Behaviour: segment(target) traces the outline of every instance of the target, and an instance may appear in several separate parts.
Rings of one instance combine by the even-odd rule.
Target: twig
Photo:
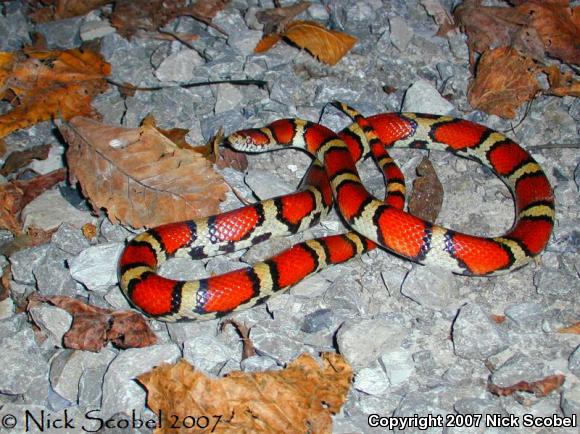
[[[170,88],[189,88],[210,85],[226,83],[237,85],[255,85],[261,87],[267,86],[267,82],[263,80],[245,79],[236,80],[238,79],[221,80],[202,82],[185,83],[181,84],[146,87],[133,86],[129,84],[123,84],[110,79],[106,79],[108,83],[109,83],[120,88],[129,88],[133,90],[148,91],[155,91]]]
[[[531,146],[527,146],[528,149],[535,149],[539,150],[546,149],[566,149],[564,148],[579,149],[580,147],[580,143],[547,143],[547,144]]]

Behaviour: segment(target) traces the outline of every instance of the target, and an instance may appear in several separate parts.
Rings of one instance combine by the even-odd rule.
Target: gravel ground
[[[87,411],[96,410],[101,418],[143,412],[145,393],[132,379],[162,362],[173,362],[183,357],[212,376],[234,370],[254,371],[280,367],[303,352],[340,351],[354,367],[356,376],[344,408],[334,419],[334,433],[386,432],[368,425],[369,415],[410,417],[407,422],[440,414],[473,427],[447,427],[444,432],[577,433],[577,428],[524,428],[524,417],[580,416],[580,349],[578,335],[558,333],[558,329],[579,322],[579,214],[580,160],[577,150],[567,148],[533,149],[547,143],[578,143],[579,99],[539,96],[524,119],[511,122],[470,109],[465,96],[469,77],[467,45],[462,34],[445,39],[434,37],[437,27],[417,1],[334,1],[328,10],[316,1],[300,18],[317,20],[358,36],[359,44],[334,67],[325,66],[292,46],[282,43],[263,55],[251,52],[261,34],[254,17],[255,7],[272,7],[270,1],[236,0],[213,21],[230,33],[227,37],[187,17],[170,24],[170,30],[200,34],[192,49],[178,43],[122,38],[97,14],[34,27],[24,16],[17,1],[4,5],[7,14],[0,17],[0,50],[17,50],[33,30],[43,32],[52,48],[70,48],[101,34],[101,52],[112,65],[114,80],[142,86],[225,79],[262,79],[268,87],[219,85],[140,92],[124,100],[114,88],[94,100],[106,123],[136,127],[145,115],[152,112],[162,128],[189,128],[191,143],[206,141],[222,125],[228,133],[288,116],[318,120],[337,131],[349,122],[324,104],[337,98],[368,114],[400,110],[450,114],[476,121],[503,132],[530,149],[556,188],[557,219],[553,237],[541,260],[504,277],[466,278],[411,264],[379,250],[322,272],[263,305],[233,316],[251,327],[251,338],[259,355],[242,361],[240,339],[231,329],[218,334],[218,321],[170,324],[151,321],[160,344],[142,349],[119,350],[111,346],[98,353],[63,349],[62,336],[70,323],[69,314],[55,307],[37,307],[32,313],[47,338],[40,344],[24,314],[17,313],[11,298],[0,303],[0,418],[12,413],[22,423],[25,411],[70,417],[82,422]],[[68,188],[47,192],[26,211],[28,222],[64,221],[49,243],[0,258],[0,266],[12,265],[12,298],[19,301],[35,290],[43,294],[76,296],[102,307],[128,308],[116,282],[116,260],[130,232],[102,217],[94,218]],[[513,203],[507,188],[478,164],[433,152],[430,156],[446,191],[439,223],[472,233],[497,236],[511,226]],[[262,199],[293,191],[310,161],[307,156],[293,150],[248,157],[251,165],[245,174],[227,168],[222,173],[248,199]],[[164,269],[164,275],[192,278],[236,268],[267,257],[297,241],[345,230],[335,212],[320,225],[305,233],[202,262],[171,260]],[[32,165],[41,174],[62,166],[63,147],[50,123],[43,123],[7,137],[9,151],[44,143],[53,144],[49,160]],[[522,392],[500,398],[488,392],[488,382],[503,387],[522,381],[533,382],[555,374],[565,375],[564,385],[544,398]],[[409,188],[416,164],[427,152],[398,150],[392,153],[406,173]],[[366,161],[360,167],[369,189],[378,195],[384,191],[379,173]],[[98,243],[89,243],[78,230],[79,223],[94,221],[99,228]],[[491,423],[502,415],[515,426],[499,429]],[[230,194],[222,209],[238,208],[241,202]],[[43,432],[83,432],[77,428],[54,428]],[[505,322],[493,322],[492,315],[505,316]],[[384,85],[397,89],[390,94],[383,91]],[[2,231],[0,240],[10,240],[10,234]],[[427,432],[442,432],[444,428],[432,427]],[[468,415],[490,415],[479,420]],[[440,1],[450,8],[454,1]]]

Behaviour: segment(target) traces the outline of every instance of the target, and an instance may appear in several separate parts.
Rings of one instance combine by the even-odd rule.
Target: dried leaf
[[[20,220],[20,215],[23,208],[31,201],[45,191],[65,179],[66,173],[66,169],[61,169],[24,181],[11,181],[0,185],[0,228],[7,229],[16,234],[20,234],[22,230],[22,223]]]
[[[143,120],[141,124],[143,126],[154,128],[170,140],[181,149],[192,149],[191,145],[189,145],[185,139],[186,136],[189,132],[189,130],[181,128],[175,128],[167,130],[162,129],[158,127],[155,119],[153,115],[149,114]]]
[[[48,157],[51,145],[39,145],[23,151],[16,151],[10,154],[6,159],[0,171],[0,175],[6,176],[29,164],[35,159],[44,160]]]
[[[76,299],[64,296],[57,296],[49,297],[33,294],[29,299],[27,310],[36,305],[45,302],[64,309],[74,317],[70,330],[64,336],[64,346],[68,348],[97,352],[110,341],[120,348],[144,347],[156,344],[157,338],[149,327],[147,321],[139,314],[133,311],[114,311],[93,306]]]
[[[475,80],[470,85],[468,91],[468,100],[473,107],[504,118],[514,118],[516,110],[520,105],[534,97],[540,88],[535,76],[536,66],[532,59],[522,56],[514,50],[507,48],[499,48],[484,53],[479,61]]]
[[[517,7],[518,12],[525,14],[530,17],[529,26],[535,29],[538,33],[544,45],[546,51],[550,56],[561,60],[567,63],[580,64],[580,8],[577,7],[573,9],[569,7],[568,1],[549,2],[549,1],[531,0]]]
[[[429,159],[424,157],[416,169],[417,177],[413,183],[413,190],[410,197],[409,208],[409,212],[416,216],[434,223],[442,208],[444,192],[442,185]]]
[[[538,397],[543,397],[562,386],[565,380],[565,376],[560,374],[552,375],[540,380],[532,382],[521,381],[513,385],[505,387],[501,387],[490,383],[488,386],[488,390],[492,393],[499,396],[509,396],[519,391],[533,393]]]
[[[264,35],[255,47],[254,52],[259,53],[264,52],[270,49],[275,45],[281,40],[281,35],[274,33],[272,34]]]
[[[302,1],[290,6],[281,7],[260,11],[256,13],[256,17],[260,23],[264,24],[264,34],[269,35],[273,33],[283,33],[289,23],[297,16],[308,9],[311,3],[307,1]]]
[[[188,0],[174,0],[169,2],[164,0],[116,0],[115,7],[111,19],[111,24],[117,29],[118,33],[127,38],[131,38],[140,31],[156,31],[176,18],[180,16],[191,16],[207,24],[211,24],[211,19],[230,2],[227,0],[208,0],[198,1],[190,6]]]
[[[110,72],[110,65],[104,61],[99,54],[89,50],[74,49],[63,51],[30,51],[15,53],[0,52],[0,99],[11,95],[14,108],[0,116],[0,138],[5,136],[18,129],[25,128],[39,122],[56,118],[69,119],[78,115],[97,116],[91,106],[92,98],[107,89],[106,77]]]
[[[578,322],[570,326],[562,328],[558,330],[558,333],[563,333],[580,334],[580,322]]]
[[[161,428],[156,430],[156,434],[173,433],[168,418],[173,414],[181,420],[188,415],[216,415],[207,430],[187,430],[193,433],[207,432],[220,433],[244,432],[274,434],[304,432],[315,433],[330,433],[332,429],[331,414],[336,414],[345,402],[352,379],[352,369],[340,355],[329,353],[322,353],[322,367],[308,354],[301,355],[283,370],[253,373],[231,372],[224,379],[209,378],[183,360],[173,365],[163,365],[137,378],[147,389],[147,404],[154,412],[162,414]]]
[[[549,94],[550,93],[557,96],[571,96],[580,97],[580,81],[574,79],[574,75],[570,72],[566,73],[562,73],[556,65],[552,65],[544,69],[544,70],[548,76],[548,80],[550,84]]]
[[[425,9],[430,16],[432,16],[435,22],[439,27],[439,28],[436,34],[438,36],[444,36],[451,31],[456,29],[457,27],[453,18],[453,15],[437,0],[419,0],[419,2]]]
[[[283,36],[291,41],[298,46],[305,49],[321,61],[330,65],[336,64],[354,45],[357,41],[357,38],[342,32],[327,29],[323,26],[313,21],[296,21],[288,25]]]
[[[10,292],[12,276],[10,263],[3,270],[0,279],[0,302],[10,297]]]
[[[492,314],[491,316],[490,314],[490,319],[497,324],[501,324],[505,322],[506,320],[506,316],[502,315]]]
[[[33,7],[29,16],[34,22],[39,23],[63,19],[84,15],[104,5],[112,2],[112,0],[38,0],[29,2]]]
[[[79,180],[83,192],[95,209],[105,208],[110,221],[128,224],[136,228],[145,226],[152,227],[171,222],[190,219],[217,213],[219,202],[223,200],[228,187],[206,159],[192,152],[180,149],[155,129],[145,126],[138,129],[129,129],[101,124],[87,118],[76,118],[59,128],[69,144],[67,156],[72,181]]]
[[[544,46],[535,29],[526,26],[530,18],[516,8],[502,7],[487,7],[481,6],[481,0],[466,0],[455,9],[454,14],[457,23],[468,37],[468,43],[470,54],[470,64],[474,66],[474,52],[482,53],[489,49],[503,47],[513,47],[523,54],[536,59],[543,59]]]
[[[91,223],[87,223],[82,226],[81,230],[85,238],[90,241],[94,239],[97,235],[98,231],[96,226]]]
[[[5,142],[1,137],[0,139],[0,157],[3,157],[5,154],[7,150],[7,147]]]
[[[4,255],[8,257],[21,250],[47,243],[51,240],[52,236],[57,229],[47,231],[33,227],[29,227],[26,234],[17,235],[7,243],[1,245],[0,250],[0,254]]]

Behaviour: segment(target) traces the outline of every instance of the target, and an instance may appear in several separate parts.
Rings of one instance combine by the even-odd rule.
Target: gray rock
[[[119,225],[112,224],[108,218],[104,218],[101,223],[99,229],[99,233],[106,241],[111,242],[115,242],[124,243],[127,238],[133,236],[133,233],[129,231],[123,227]]]
[[[370,395],[383,395],[389,391],[389,381],[384,371],[378,366],[371,368],[363,368],[358,371],[355,376],[354,388]]]
[[[51,21],[37,24],[36,29],[39,32],[43,34],[49,47],[63,49],[71,49],[79,46],[81,42],[79,32],[83,17],[75,17],[73,18]]]
[[[505,309],[505,315],[520,327],[525,330],[540,330],[542,327],[542,323],[544,316],[544,309],[541,305],[534,303],[521,303],[519,304],[511,305]]]
[[[119,258],[124,247],[123,243],[108,243],[90,247],[82,252],[70,261],[70,272],[73,278],[87,287],[90,291],[105,292],[110,286],[117,284],[117,271]]]
[[[408,393],[401,401],[394,413],[394,416],[399,417],[411,418],[415,415],[432,415],[432,417],[439,415],[446,416],[450,411],[441,407],[440,396],[445,390],[430,390],[428,391],[416,391]],[[442,433],[441,428],[428,428],[424,430],[415,427],[402,430],[398,429],[393,430],[396,432],[429,433]]]
[[[572,353],[569,358],[568,363],[568,367],[573,374],[580,378],[580,344]]]
[[[72,226],[69,224],[62,224],[54,234],[52,237],[51,242],[65,252],[74,255],[78,255],[83,250],[89,247],[90,243],[85,237],[80,229]]]
[[[43,261],[50,247],[47,243],[42,245],[19,251],[11,255],[9,259],[11,265],[12,277],[16,282],[29,285],[33,285],[37,282],[34,277],[33,270],[35,268]]]
[[[391,385],[393,386],[397,386],[405,382],[412,375],[415,370],[411,352],[404,349],[394,349],[388,351],[381,355],[379,360],[385,371]]]
[[[43,385],[46,381],[48,374],[48,365],[35,341],[34,334],[31,328],[25,328],[11,336],[2,338],[0,341],[3,353],[2,362],[0,365],[0,393],[3,393],[15,395],[24,394],[36,386]],[[45,396],[48,390],[47,388],[44,392]]]
[[[120,353],[111,363],[104,376],[102,404],[102,417],[107,418],[118,412],[129,414],[134,409],[139,413],[143,409],[145,402],[145,392],[134,379],[162,363],[175,363],[182,354],[174,343],[165,345],[156,345],[148,347],[127,349]]]
[[[465,414],[491,415],[496,414],[505,416],[506,412],[498,403],[491,400],[479,398],[461,398],[455,402],[454,407],[458,414]]]
[[[441,96],[437,90],[428,81],[420,80],[414,83],[407,89],[403,103],[402,111],[407,112],[418,112],[436,114],[447,114],[452,112],[455,108],[452,103],[451,103]]]
[[[502,387],[507,387],[515,384],[521,381],[531,382],[540,380],[547,376],[555,373],[542,362],[531,358],[523,354],[517,353],[506,361],[494,371],[491,377],[491,382],[496,385]]]
[[[293,244],[289,238],[285,237],[279,237],[277,238],[273,238],[250,247],[243,255],[241,259],[248,264],[255,264],[270,258],[275,255],[291,247]]]
[[[335,323],[335,319],[334,312],[330,309],[320,309],[306,315],[304,319],[303,323],[301,327],[301,331],[308,333],[316,333],[323,330],[327,330],[331,328]]]
[[[19,8],[12,11],[6,11],[6,15],[0,16],[0,34],[5,35],[0,42],[0,50],[7,51],[15,51],[21,49],[22,46],[30,43],[30,37],[28,29],[28,21],[25,15],[25,8]]]
[[[96,353],[78,350],[62,350],[51,360],[50,375],[50,382],[53,390],[66,400],[72,403],[76,403],[79,398],[79,386],[81,378],[87,369],[95,369],[99,371],[101,376],[101,382],[106,369],[115,357],[116,353],[110,349],[104,348],[100,352]]]
[[[237,354],[236,350],[226,345],[222,341],[212,336],[207,335],[205,336],[199,336],[191,338],[185,341],[183,345],[183,357],[198,369],[206,373],[214,375],[218,375],[227,362],[236,359]]]
[[[72,323],[72,315],[63,309],[53,306],[45,304],[43,304],[32,307],[29,312],[33,319],[35,324],[38,325],[52,346],[58,347],[62,347],[63,339],[63,335],[69,330]]]
[[[259,199],[262,200],[291,193],[295,191],[295,188],[271,172],[263,170],[251,170],[245,177],[245,181]]]
[[[240,108],[244,100],[244,96],[238,87],[228,83],[223,83],[216,85],[217,90],[216,93],[215,113],[217,114]]]
[[[115,287],[110,288],[104,296],[104,300],[108,303],[108,307],[112,307],[115,309],[122,310],[129,309],[132,307],[118,286],[113,286]],[[96,293],[90,294],[92,295]]]
[[[534,274],[534,284],[536,287],[539,294],[552,296],[560,298],[567,298],[575,291],[577,291],[578,277],[559,270],[547,269],[541,269]]]
[[[344,356],[355,369],[368,366],[369,364],[390,349],[399,349],[402,340],[406,333],[403,328],[385,319],[364,319],[356,321],[348,321],[339,329],[336,339],[340,353]]]
[[[65,150],[64,146],[52,144],[47,158],[43,160],[34,160],[30,163],[29,167],[36,172],[42,174],[46,174],[63,167],[63,158]]]
[[[97,20],[99,21],[86,21],[81,25],[80,32],[80,37],[82,41],[88,41],[101,38],[105,36],[113,33],[116,31],[115,28],[110,25],[108,21]]]
[[[484,360],[491,356],[500,352],[508,346],[504,332],[494,323],[490,319],[489,315],[482,306],[475,304],[467,304],[461,308],[457,317],[454,323],[452,333],[455,353],[460,357],[467,359],[471,359]]]
[[[204,59],[194,50],[190,49],[184,49],[174,53],[165,58],[157,68],[155,74],[160,81],[165,82],[184,82],[184,83],[196,81],[198,78],[194,68],[205,63]]]
[[[405,296],[426,307],[438,310],[457,309],[461,301],[459,297],[459,286],[460,282],[452,274],[431,268],[427,267],[415,266],[407,275],[402,285],[401,292]]]
[[[63,198],[58,190],[48,190],[26,205],[22,212],[21,217],[25,229],[32,226],[48,231],[57,228],[63,223],[68,223],[76,227],[81,227],[87,223],[95,223],[96,219],[87,212],[80,211]]]
[[[259,354],[268,356],[276,361],[280,365],[287,363],[297,357],[304,349],[302,342],[298,339],[264,326],[257,324],[251,328],[250,336],[255,348]]]
[[[256,355],[243,360],[240,363],[241,369],[245,372],[261,372],[275,370],[280,368],[272,358],[268,357],[264,357]]]
[[[44,295],[63,295],[74,296],[77,291],[77,285],[71,276],[70,272],[65,263],[71,255],[51,244],[45,256],[33,269],[33,273],[36,281],[36,285],[40,293]]]
[[[241,53],[246,56],[253,54],[255,47],[262,37],[262,31],[256,30],[245,30],[241,32],[235,32],[231,33],[228,37],[227,43],[233,48]]]
[[[315,298],[325,293],[330,286],[332,282],[320,274],[316,274],[301,281],[297,284],[291,288],[290,292],[294,295],[302,297],[311,298]]]
[[[1,320],[12,317],[15,311],[15,306],[13,301],[11,297],[7,297],[7,298],[1,301],[0,302],[0,320]]]
[[[193,260],[189,258],[173,258],[159,266],[159,274],[171,279],[180,280],[193,280],[202,278],[207,276],[204,264],[198,260]]]
[[[571,417],[575,416],[577,421],[580,416],[580,383],[574,383],[566,390],[562,393],[561,402],[561,408],[564,415],[571,418]]]
[[[393,17],[389,18],[390,30],[390,39],[392,43],[399,51],[404,52],[407,48],[413,36],[413,31],[408,26],[404,19],[398,16]]]
[[[211,115],[203,119],[201,124],[202,128],[202,133],[205,140],[209,140],[213,136],[214,136],[220,127],[223,127],[226,136],[231,133],[239,130],[245,127],[247,128],[247,122],[240,113],[239,111],[230,111],[219,113],[215,115]],[[208,105],[212,103],[208,101]]]

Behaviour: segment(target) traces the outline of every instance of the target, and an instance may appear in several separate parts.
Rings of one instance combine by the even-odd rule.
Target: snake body
[[[122,254],[119,268],[121,288],[129,300],[146,315],[165,321],[185,319],[208,319],[253,306],[329,265],[343,262],[374,248],[378,245],[414,262],[440,267],[459,274],[479,276],[506,273],[525,265],[547,245],[554,223],[554,197],[550,183],[539,165],[523,148],[501,133],[472,122],[451,117],[411,113],[387,113],[365,118],[346,105],[335,103],[356,121],[338,134],[319,124],[297,119],[278,120],[265,127],[239,131],[226,138],[233,148],[246,152],[262,152],[286,146],[304,149],[315,159],[297,193],[267,200],[226,213],[197,220],[169,224],[148,230],[130,241]],[[515,199],[516,217],[512,229],[502,236],[487,238],[464,234],[423,220],[403,211],[405,193],[403,175],[386,151],[391,147],[400,147],[443,150],[477,161],[489,168],[508,186]],[[194,281],[177,281],[160,276],[155,270],[169,257],[180,256],[199,258],[244,248],[269,238],[298,232],[313,225],[329,211],[334,196],[340,214],[353,232],[306,241],[252,267]],[[366,191],[354,164],[368,154],[372,154],[384,173],[387,184],[385,201],[380,201]]]

